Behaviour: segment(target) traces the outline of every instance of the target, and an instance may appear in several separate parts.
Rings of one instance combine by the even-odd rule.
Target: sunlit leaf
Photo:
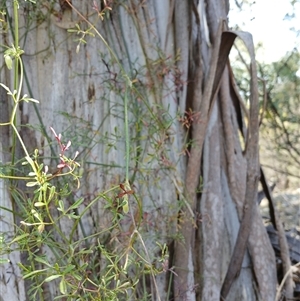
[[[60,275],[53,275],[48,277],[43,281],[48,282],[49,282],[58,278],[62,276]]]
[[[0,86],[2,86],[7,92],[11,94],[11,92],[9,88],[5,85],[1,83],[0,82]]]
[[[35,201],[34,206],[39,207],[45,206],[46,204],[42,202],[36,202]]]
[[[35,275],[44,271],[46,271],[46,269],[41,269],[43,270],[35,270],[23,276],[23,279],[26,279],[31,277]]]
[[[8,55],[6,55],[4,56],[6,65],[9,70],[13,69],[12,68],[12,58]]]
[[[45,226],[46,225],[42,224],[38,226],[38,230],[41,234],[44,230]]]
[[[29,187],[33,187],[39,184],[37,183],[39,182],[30,182],[26,183],[26,186]]]
[[[62,280],[60,281],[59,288],[62,295],[63,293],[63,295],[67,293],[67,286],[64,278],[62,278]]]

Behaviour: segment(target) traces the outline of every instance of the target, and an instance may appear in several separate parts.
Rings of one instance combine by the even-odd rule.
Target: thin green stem
[[[16,111],[18,107],[18,103],[16,102],[14,96],[13,98],[15,103],[13,108],[12,111],[10,121],[10,125],[14,124],[14,119],[16,115]]]
[[[53,224],[54,224],[54,221],[50,212],[49,208],[49,204],[47,204],[47,192],[40,192],[43,193],[43,201],[45,205],[46,203],[46,210],[49,220],[50,218],[50,223]]]
[[[25,145],[19,133],[18,132],[16,127],[14,123],[11,124],[11,125],[13,129],[16,136],[17,138],[18,136],[18,139],[27,157],[30,157]]]
[[[19,57],[15,59],[19,62],[20,72],[20,81],[18,85],[18,90],[16,100],[16,101],[18,104],[20,100],[20,96],[23,84],[23,65],[22,61],[20,57]]]
[[[11,176],[12,175],[7,176],[2,174],[0,174],[0,179],[9,179],[24,180],[29,180],[33,179],[29,177],[25,177]]]
[[[17,0],[14,0],[14,4],[13,8],[14,14],[14,27],[15,31],[14,42],[15,48],[18,49],[19,45],[19,31],[18,27],[19,27],[18,17],[18,13],[19,5]],[[17,78],[18,80],[17,71],[18,71],[17,60],[16,63],[15,68],[16,66],[15,72],[16,72],[14,84],[16,89],[18,83]]]
[[[17,0],[14,0],[13,6],[14,18],[14,33],[15,33],[14,37],[14,41],[15,49],[18,49],[19,45],[19,33],[18,26],[19,28],[18,15],[18,11],[19,5]],[[16,57],[15,61],[14,72],[14,90],[16,90],[18,86],[18,79],[19,65],[19,61]],[[14,131],[12,139],[13,140],[12,147],[12,155],[11,162],[12,160],[12,165],[14,165],[16,152],[16,143],[17,135],[16,131]],[[16,128],[16,115],[14,115],[13,118],[13,123]],[[13,176],[14,172],[12,169],[12,174]]]
[[[125,142],[126,154],[125,152],[126,160],[126,171],[125,176],[126,174],[125,181],[128,182],[129,178],[129,168],[130,150],[130,139],[129,135],[128,116],[128,94],[127,85],[126,88],[124,102],[124,117],[125,135]]]
[[[19,43],[18,40],[19,36],[18,31],[18,13],[19,5],[18,0],[14,0],[14,5],[13,10],[14,8],[14,13],[15,29],[15,44],[17,47]]]

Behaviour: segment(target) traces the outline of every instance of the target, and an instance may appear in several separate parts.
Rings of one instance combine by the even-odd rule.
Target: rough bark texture
[[[176,273],[173,277],[174,293],[169,297],[178,300],[220,300],[220,293],[237,239],[240,225],[244,215],[247,190],[247,180],[251,179],[252,194],[257,195],[258,151],[255,138],[251,162],[238,136],[243,132],[245,142],[249,131],[244,124],[252,125],[253,112],[258,115],[258,106],[250,114],[237,109],[242,107],[234,90],[234,84],[229,66],[225,68],[228,53],[219,48],[227,36],[221,34],[227,27],[228,0],[203,1],[159,0],[127,0],[120,5],[115,0],[109,16],[95,26],[116,54],[126,72],[141,90],[149,108],[157,120],[154,126],[146,107],[137,97],[130,97],[130,135],[137,138],[131,141],[131,175],[138,195],[142,202],[143,213],[151,217],[152,224],[147,230],[145,242],[151,256],[155,257],[156,243],[172,245],[175,237],[174,262],[170,263]],[[96,24],[98,16],[88,1],[72,0],[75,9],[66,8],[63,12],[57,3],[52,11],[40,3],[39,8],[45,19],[29,22],[28,8],[20,7],[20,23],[25,53],[23,59],[28,80],[23,92],[41,101],[36,111],[31,104],[24,103],[19,113],[20,124],[37,126],[41,132],[24,127],[18,129],[30,149],[37,147],[45,158],[52,157],[50,125],[72,143],[72,149],[80,151],[80,162],[84,172],[81,188],[74,194],[74,198],[85,197],[85,202],[78,210],[82,212],[89,200],[105,189],[122,182],[124,178],[124,123],[122,114],[124,87],[119,76],[122,72],[104,43],[98,38],[86,37],[87,44],[81,46],[77,55],[74,37],[67,31],[77,23],[85,29],[86,24],[75,10]],[[274,255],[255,203],[254,202],[250,234],[240,271],[232,285],[226,300],[274,300],[276,283]],[[12,264],[0,266],[0,289],[3,300],[27,301],[26,290],[16,263],[20,261],[20,254],[16,252],[9,255]],[[104,210],[105,200],[98,202],[82,220],[82,226],[73,236],[79,239],[109,226],[109,217]],[[196,113],[190,134],[193,142],[187,151],[184,140],[186,133],[178,117],[190,110]],[[157,275],[158,291],[152,290],[152,300],[167,300],[169,273]],[[3,163],[9,161],[9,151],[7,146],[11,144],[11,131],[1,126],[0,150]],[[9,235],[13,229],[14,217],[1,209],[1,230]],[[1,206],[12,209],[12,204],[8,189],[8,183],[0,180]],[[57,282],[50,282],[43,286],[46,301],[54,299],[58,294]],[[9,114],[9,108],[1,89],[1,123]],[[66,235],[71,231],[72,221],[65,219],[59,226]],[[168,130],[152,132],[153,127],[162,122],[170,122]],[[10,86],[9,78],[2,67],[0,81]],[[51,249],[42,249],[50,261],[53,256]],[[1,43],[11,45],[6,36],[1,35]],[[141,118],[144,126],[139,132],[136,127]],[[51,165],[50,159],[45,159],[45,164]],[[127,231],[131,225],[122,225]],[[60,11],[59,17],[53,10]],[[74,201],[71,196],[66,202]]]
[[[203,0],[197,9],[202,17],[201,36],[201,56],[204,63],[201,67],[204,75],[202,91],[195,89],[193,104],[194,109],[199,110],[201,126],[194,123],[192,137],[194,142],[187,168],[186,189],[186,195],[192,208],[201,214],[200,231],[195,231],[192,227],[185,226],[182,231],[186,244],[176,248],[177,256],[176,264],[182,267],[189,267],[192,262],[199,264],[195,272],[195,266],[187,272],[183,269],[179,271],[181,293],[177,295],[178,300],[195,300],[199,298],[203,300],[254,300],[259,299],[272,301],[275,297],[276,281],[275,258],[260,217],[257,210],[255,192],[257,188],[259,172],[258,157],[258,106],[256,73],[254,55],[250,37],[243,34],[238,34],[245,42],[249,50],[251,58],[251,104],[249,112],[244,112],[240,115],[243,105],[236,102],[237,96],[229,90],[234,89],[234,83],[230,83],[228,69],[225,69],[220,85],[218,80],[224,70],[215,67],[221,65],[227,57],[222,58],[225,48],[219,47],[222,32],[227,26],[222,27],[229,3],[210,1],[205,5]],[[203,189],[200,199],[195,193],[201,172]],[[196,294],[193,276],[197,274],[200,270],[199,294]],[[243,147],[241,146],[238,127],[245,138]],[[199,170],[203,148],[203,173]],[[214,94],[218,85],[222,86],[218,95]],[[231,39],[230,35],[223,35],[224,39]],[[185,257],[179,256],[184,252],[188,253]],[[247,118],[248,130],[244,125]],[[224,280],[225,290],[221,289]],[[227,211],[235,206],[236,210]]]

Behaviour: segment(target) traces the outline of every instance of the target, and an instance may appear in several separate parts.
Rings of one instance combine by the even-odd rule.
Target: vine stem
[[[128,115],[128,93],[127,84],[126,86],[124,102],[124,117],[125,135],[125,142],[126,154],[125,152],[126,160],[126,174],[125,172],[126,177],[125,179],[126,183],[128,182],[129,178],[129,166],[130,148],[130,143],[129,145],[130,139],[129,134]]]
[[[13,128],[15,137],[18,137],[18,139],[27,157],[29,157],[29,154],[23,141],[17,130],[16,125],[16,112],[18,105],[20,101],[20,96],[23,83],[23,66],[22,61],[20,57],[16,57],[16,65],[18,65],[18,70],[20,66],[20,81],[19,83],[17,95],[15,101],[15,105],[12,114],[11,125]],[[14,76],[18,78],[18,75],[16,75]]]
[[[13,6],[14,18],[14,30],[15,34],[14,37],[14,41],[15,49],[18,49],[19,45],[19,33],[18,26],[19,28],[18,15],[18,11],[19,5],[17,0],[14,0]],[[16,90],[18,86],[18,76],[19,66],[19,62],[18,58],[15,59],[14,74],[14,90]],[[11,160],[13,166],[14,165],[15,159],[16,146],[16,142],[17,136],[16,131],[14,131],[12,139],[13,142],[12,147],[12,156]],[[12,122],[15,128],[17,123],[16,119],[16,115],[14,115],[13,118]],[[12,169],[12,175],[14,175],[14,171]]]

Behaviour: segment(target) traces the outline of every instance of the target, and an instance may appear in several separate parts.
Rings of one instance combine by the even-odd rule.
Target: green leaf
[[[27,97],[23,98],[24,101],[28,103],[29,102],[39,103],[39,101],[35,99],[31,98],[28,98]]]
[[[27,187],[32,187],[38,185],[38,182],[29,182],[27,183],[26,184]]]
[[[43,281],[48,282],[49,282],[62,276],[60,275],[52,275],[48,277]]]
[[[53,197],[55,193],[56,187],[54,186],[53,185],[50,189],[49,197],[49,201],[52,200]]]
[[[45,226],[44,224],[40,224],[38,227],[38,230],[41,234],[44,230]]]
[[[64,278],[62,278],[62,280],[60,282],[59,287],[61,294],[65,295],[67,292],[67,286]]]
[[[34,217],[40,221],[41,223],[42,221],[42,219],[40,215],[36,210],[32,209],[31,212],[34,216]]]
[[[6,55],[4,56],[6,65],[9,70],[13,69],[12,68],[12,58],[8,55]]]
[[[74,215],[76,214],[73,213],[65,215],[70,219],[80,219],[80,216]]]
[[[73,204],[69,207],[69,210],[72,210],[78,208],[84,200],[84,198],[81,198],[79,199]]]
[[[23,276],[23,279],[31,278],[30,277],[35,275],[36,274],[46,271],[46,269],[41,269],[43,270],[35,270]]]
[[[75,273],[73,274],[72,274],[74,278],[78,280],[78,281],[82,281],[82,276],[79,275]]]
[[[52,267],[46,260],[41,257],[36,257],[35,260],[36,261],[45,265],[49,267]]]
[[[64,214],[64,204],[62,200],[59,200],[58,203],[59,207],[57,208],[58,210],[63,212]]]
[[[66,274],[73,270],[75,267],[75,265],[68,265],[66,269],[64,270],[64,274]]]
[[[18,241],[23,239],[24,238],[29,236],[29,233],[24,233],[26,234],[23,234],[19,236],[18,236],[9,243],[12,244]]]
[[[1,82],[0,85],[1,86],[9,93],[12,94],[9,88],[3,84]]]
[[[129,211],[128,201],[126,200],[127,201],[123,200],[123,205],[122,209],[123,207],[123,211],[126,215]]]

